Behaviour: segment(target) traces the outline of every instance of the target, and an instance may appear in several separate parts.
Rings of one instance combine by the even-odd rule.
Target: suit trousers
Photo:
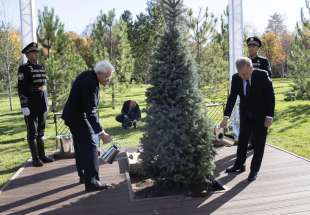
[[[85,183],[87,184],[91,183],[91,181],[95,180],[99,180],[99,167],[98,152],[95,136],[89,129],[89,126],[85,122],[81,122],[74,125],[69,126],[71,134],[72,134],[73,138],[75,153],[76,166],[77,170],[79,176],[85,178]]]
[[[254,119],[244,117],[240,117],[240,126],[239,143],[237,149],[237,158],[234,165],[238,167],[243,166],[246,160],[248,143],[251,136],[252,145],[253,143],[254,148],[253,153],[254,151],[253,157],[251,163],[251,171],[253,171],[257,172],[260,170],[261,164],[263,158],[266,141],[267,133],[267,129],[264,125],[264,123],[265,119],[263,117],[256,119],[255,117]]]

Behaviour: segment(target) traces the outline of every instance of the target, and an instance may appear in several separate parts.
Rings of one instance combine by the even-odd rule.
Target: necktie
[[[248,80],[246,80],[246,96],[249,96],[250,92],[250,81]]]

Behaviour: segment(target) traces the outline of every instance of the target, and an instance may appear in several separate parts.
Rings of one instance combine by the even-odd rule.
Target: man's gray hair
[[[237,71],[240,71],[244,66],[248,66],[253,67],[251,59],[247,57],[239,57],[236,61],[236,65]]]
[[[113,65],[108,61],[106,60],[101,61],[97,62],[94,68],[94,71],[97,73],[104,73],[110,70],[113,72],[111,73],[113,73],[115,69]]]

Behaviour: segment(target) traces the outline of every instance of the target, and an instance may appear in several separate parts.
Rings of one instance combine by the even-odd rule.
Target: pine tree
[[[292,77],[294,84],[294,90],[298,99],[304,99],[310,100],[310,81],[306,78],[310,76],[310,68],[309,64],[310,58],[310,1],[306,0],[306,11],[301,10],[301,22],[297,24],[297,33],[293,44],[291,49],[289,58],[290,76]],[[287,94],[290,95],[290,93]]]
[[[200,93],[198,87],[198,80],[197,69],[186,42],[179,32],[184,32],[179,29],[182,25],[178,22],[182,13],[182,4],[181,0],[161,0],[162,6],[165,13],[166,26],[166,30],[154,54],[150,75],[150,81],[151,87],[146,91],[147,101],[147,113],[145,131],[142,141],[143,148],[144,150],[142,154],[143,164],[146,174],[154,179],[158,182],[168,185],[172,184],[185,185],[201,184],[208,180],[212,179],[214,167],[213,159],[216,152],[210,142],[210,125],[205,113]]]
[[[87,68],[85,62],[76,49],[74,42],[69,39],[69,35],[64,30],[64,26],[57,15],[54,14],[54,9],[49,10],[46,6],[43,12],[39,12],[39,25],[37,30],[39,43],[43,48],[40,59],[45,67],[48,78],[48,92],[52,102],[52,106],[51,110],[54,112],[61,110],[68,95],[71,84],[77,74]]]
[[[134,68],[134,58],[133,58],[131,49],[130,44],[128,40],[127,30],[127,26],[125,22],[120,19],[118,23],[116,25],[116,32],[119,43],[118,46],[118,52],[116,61],[116,65],[117,69],[116,74],[118,82],[125,83],[129,83],[131,79],[131,76],[133,72]]]

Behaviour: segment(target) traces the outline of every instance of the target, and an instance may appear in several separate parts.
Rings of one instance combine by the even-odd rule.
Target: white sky
[[[115,7],[118,17],[126,9],[131,11],[134,15],[145,11],[146,5],[146,0],[63,0],[36,0],[36,8],[42,10],[44,6],[53,7],[56,13],[64,24],[67,31],[74,31],[78,33],[82,33],[88,23],[93,22],[101,9],[105,12]],[[268,20],[271,15],[276,12],[281,14],[285,19],[285,23],[290,31],[294,30],[296,22],[300,20],[300,9],[305,6],[305,0],[243,0],[244,25],[250,25],[252,30],[261,33],[263,32],[267,25]],[[184,0],[185,5],[192,8],[197,12],[201,8],[209,7],[209,11],[214,13],[218,17],[224,10],[229,0]],[[6,15],[6,21],[10,22],[13,27],[19,29],[19,0],[0,0],[0,18],[2,19],[4,10]]]

